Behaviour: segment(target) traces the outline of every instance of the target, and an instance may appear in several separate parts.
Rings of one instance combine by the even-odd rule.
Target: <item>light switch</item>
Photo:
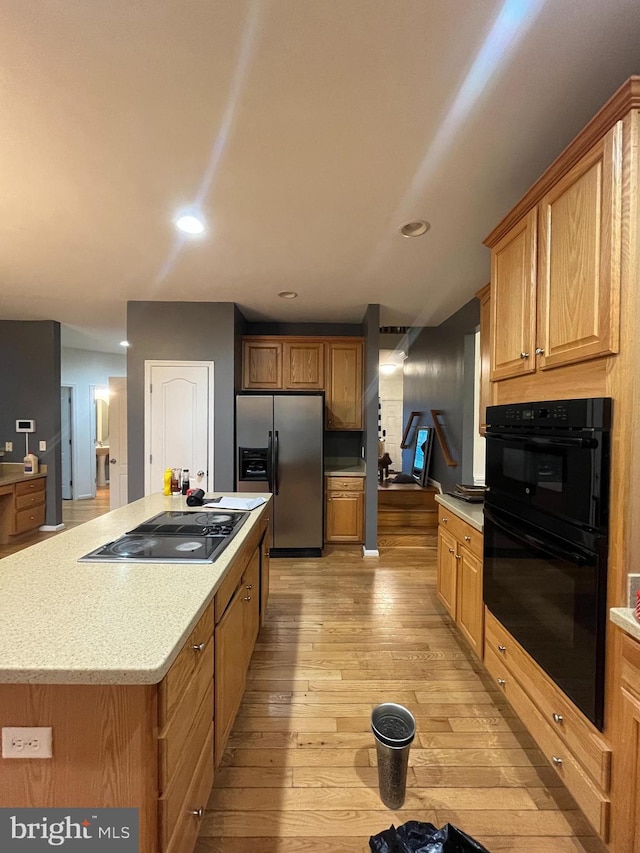
[[[47,448],[47,442],[44,440],[40,440],[39,443],[39,451],[46,452]]]

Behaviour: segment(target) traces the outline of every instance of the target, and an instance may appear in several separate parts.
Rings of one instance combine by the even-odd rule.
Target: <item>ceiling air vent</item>
[[[394,334],[398,335],[407,334],[412,327],[400,326],[387,326],[383,327],[379,327],[379,334]]]

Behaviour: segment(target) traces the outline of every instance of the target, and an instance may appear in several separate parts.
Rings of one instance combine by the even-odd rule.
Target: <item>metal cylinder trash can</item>
[[[409,710],[395,703],[383,703],[372,710],[371,728],[376,740],[379,792],[384,805],[392,809],[399,809],[404,803],[406,787],[406,779],[410,747],[415,735],[416,727],[415,719]]]

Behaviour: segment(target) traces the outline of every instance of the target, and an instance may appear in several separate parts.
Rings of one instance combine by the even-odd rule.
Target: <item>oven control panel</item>
[[[611,398],[586,398],[579,399],[548,401],[491,406],[487,408],[487,430],[512,428],[583,429],[592,429],[609,430],[611,422]]]

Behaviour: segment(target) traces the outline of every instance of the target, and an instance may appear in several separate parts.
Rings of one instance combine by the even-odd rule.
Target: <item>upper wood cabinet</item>
[[[491,380],[500,380],[618,352],[621,243],[622,145],[622,122],[618,122],[571,168],[554,183],[535,206],[492,245]]]
[[[330,430],[362,430],[363,419],[362,406],[363,376],[363,342],[358,340],[328,342],[326,346],[326,427]]]
[[[284,353],[283,387],[292,390],[324,390],[324,344],[319,342],[289,341],[285,339],[283,343]]]
[[[363,392],[363,340],[359,338],[326,338],[322,339],[302,337],[255,336],[243,338],[243,389],[248,390],[294,391],[325,390],[326,414],[326,430],[363,430],[362,396]]]
[[[547,368],[618,352],[621,227],[622,122],[618,122],[543,198],[539,206],[540,241],[539,246],[537,343],[538,349],[538,367]]]
[[[262,389],[281,390],[283,374],[282,363],[283,343],[279,341],[261,339],[251,340],[246,338],[243,342],[243,388],[248,390],[255,389]]]

